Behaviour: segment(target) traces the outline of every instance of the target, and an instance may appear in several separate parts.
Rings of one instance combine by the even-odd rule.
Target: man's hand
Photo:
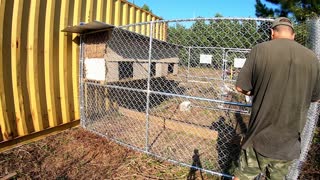
[[[241,87],[236,87],[236,90],[241,93],[246,95],[251,96],[251,94],[252,96],[251,91],[246,91],[240,88]]]

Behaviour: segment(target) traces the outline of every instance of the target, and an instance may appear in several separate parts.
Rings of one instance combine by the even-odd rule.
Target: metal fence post
[[[85,121],[84,106],[84,87],[83,82],[84,70],[83,72],[84,64],[84,40],[83,42],[84,35],[80,35],[80,49],[79,66],[79,95],[80,109],[80,123],[82,127],[85,127],[86,125]]]
[[[317,19],[312,20],[310,24],[311,24],[310,31],[311,31],[310,33],[310,37],[312,49],[316,54],[319,60],[320,58],[320,18],[315,18]]]
[[[227,53],[225,49],[226,48],[223,48],[223,52],[222,65],[222,72],[223,70],[222,75],[222,79],[225,80],[226,66],[226,53]]]
[[[151,68],[152,50],[152,42],[153,38],[152,33],[150,33],[149,49],[148,66],[148,71],[147,88],[147,94],[146,111],[146,129],[145,136],[146,134],[145,149],[147,153],[149,150],[149,118],[150,100],[150,90],[151,72]],[[153,31],[153,21],[151,21],[150,24],[150,32],[154,32]]]
[[[187,83],[189,81],[190,71],[190,63],[191,51],[191,47],[188,47],[188,60],[187,73]]]
[[[315,38],[315,44],[314,51],[316,54],[319,60],[320,60],[320,17],[319,17],[314,20],[315,30],[314,36]]]

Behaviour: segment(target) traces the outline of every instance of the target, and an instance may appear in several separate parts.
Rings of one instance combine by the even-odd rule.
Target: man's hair
[[[272,28],[273,30],[278,32],[283,31],[287,31],[291,32],[292,35],[294,32],[293,28],[289,26],[280,24],[281,25],[278,25]],[[289,19],[283,18],[282,20],[281,18],[279,22],[282,22],[291,24],[291,21]]]

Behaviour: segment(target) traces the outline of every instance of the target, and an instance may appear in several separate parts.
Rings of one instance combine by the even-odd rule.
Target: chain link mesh
[[[89,130],[140,151],[159,157],[221,176],[232,177],[224,173],[231,165],[232,161],[238,158],[240,150],[239,143],[242,136],[246,131],[246,125],[249,121],[250,109],[250,98],[235,92],[234,84],[242,65],[250,50],[255,44],[269,40],[271,19],[261,19],[213,18],[211,19],[196,19],[150,22],[118,27],[106,31],[82,35],[81,62],[81,120],[82,125]],[[308,115],[309,120],[302,140],[309,139],[313,131],[319,109]],[[298,36],[305,45],[312,45],[319,42],[310,42],[309,35]],[[303,143],[304,148],[309,147],[310,141]],[[297,166],[290,174],[299,173]],[[309,32],[304,25],[303,32]]]

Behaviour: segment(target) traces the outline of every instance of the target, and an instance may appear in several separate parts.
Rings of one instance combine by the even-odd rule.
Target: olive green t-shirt
[[[291,160],[298,158],[300,153],[300,135],[306,122],[307,112],[311,102],[316,101],[320,99],[320,64],[315,54],[310,50],[292,40],[286,39],[277,39],[259,44],[253,47],[239,75],[236,85],[242,89],[247,91],[251,91],[253,95],[253,104],[252,111],[247,133],[242,145],[244,149],[249,146],[253,146],[259,153],[267,157],[276,159]]]

